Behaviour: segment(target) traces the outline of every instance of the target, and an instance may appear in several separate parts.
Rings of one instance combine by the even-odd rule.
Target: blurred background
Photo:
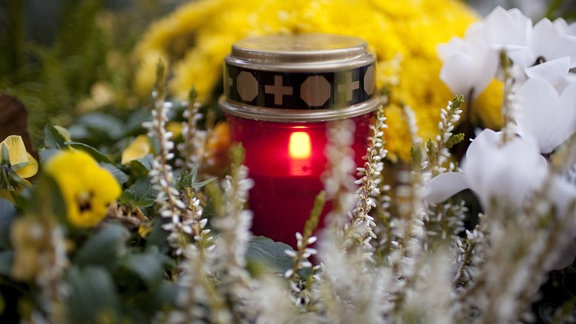
[[[130,51],[139,38],[154,20],[163,16],[186,1],[182,0],[1,0],[0,5],[0,93],[19,98],[29,112],[28,129],[33,140],[37,142],[42,137],[43,127],[47,122],[66,126],[82,113],[105,106],[112,107],[116,110],[141,105],[140,99],[133,96]],[[508,8],[517,7],[535,20],[546,16],[551,18],[562,17],[571,21],[576,15],[576,0],[469,0],[468,4],[477,10],[480,15],[484,15],[498,5]],[[0,107],[0,130],[11,122],[2,111],[6,111],[6,107]]]

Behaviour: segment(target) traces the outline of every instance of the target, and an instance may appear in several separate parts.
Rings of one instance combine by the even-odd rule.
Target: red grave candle
[[[355,137],[353,148],[357,165],[362,165],[362,157],[365,153],[370,124],[379,101],[375,97],[374,56],[368,52],[366,43],[359,38],[346,36],[322,34],[304,34],[300,35],[276,35],[245,39],[233,45],[231,54],[226,58],[224,68],[224,94],[218,103],[228,118],[232,140],[243,144],[246,154],[245,164],[255,184],[250,192],[249,207],[254,213],[252,232],[256,235],[261,235],[295,246],[295,232],[302,232],[316,196],[323,188],[321,178],[326,166],[325,148],[327,127],[330,121],[350,117],[355,123]]]

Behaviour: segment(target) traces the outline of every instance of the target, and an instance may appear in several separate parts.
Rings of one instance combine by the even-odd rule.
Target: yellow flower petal
[[[121,192],[121,188],[115,178],[105,169],[101,168],[91,156],[82,151],[62,151],[52,158],[46,165],[45,171],[52,176],[58,184],[63,197],[67,206],[67,213],[68,219],[72,225],[81,228],[91,227],[99,223],[106,215],[108,205],[120,196]]]
[[[24,164],[26,165],[16,170],[16,174],[22,178],[28,178],[33,176],[37,173],[38,169],[38,163],[34,157],[27,152],[25,145],[21,136],[13,135],[9,135],[5,140],[0,143],[0,146],[5,145],[8,151],[9,161],[12,166],[19,164]]]
[[[121,164],[126,164],[132,161],[143,157],[151,152],[151,146],[150,141],[147,135],[139,135],[130,145],[123,150],[121,160]]]

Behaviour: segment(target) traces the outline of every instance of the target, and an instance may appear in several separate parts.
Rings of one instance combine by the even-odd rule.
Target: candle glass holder
[[[365,154],[369,129],[378,101],[375,97],[374,56],[368,52],[366,43],[359,38],[347,36],[319,34],[265,36],[243,40],[233,45],[231,54],[226,58],[224,68],[224,94],[218,102],[229,122],[232,140],[243,144],[246,155],[245,163],[254,182],[254,187],[249,194],[249,207],[254,213],[252,232],[256,235],[262,235],[295,246],[296,242],[295,233],[302,232],[313,205],[315,197],[323,188],[321,178],[326,166],[325,150],[327,129],[330,121],[346,118],[353,119],[355,127],[353,149],[357,166],[361,164]]]

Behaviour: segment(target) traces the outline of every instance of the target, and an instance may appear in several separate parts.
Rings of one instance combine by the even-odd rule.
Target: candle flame
[[[310,158],[311,154],[311,142],[309,134],[305,132],[293,132],[290,137],[289,142],[289,156],[294,159],[303,159]]]

